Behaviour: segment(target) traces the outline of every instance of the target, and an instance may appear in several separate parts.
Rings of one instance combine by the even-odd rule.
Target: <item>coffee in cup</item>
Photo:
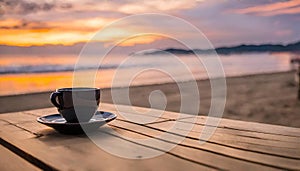
[[[88,122],[93,116],[97,111],[99,105],[100,99],[100,89],[96,88],[60,88],[51,94],[50,99],[54,106],[56,106],[60,114],[64,117],[67,122],[75,123],[82,122]]]

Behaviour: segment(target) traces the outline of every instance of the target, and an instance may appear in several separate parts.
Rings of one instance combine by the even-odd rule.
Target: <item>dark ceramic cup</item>
[[[53,105],[57,107],[60,114],[65,118],[67,122],[75,123],[82,122],[88,122],[93,116],[97,111],[99,105],[100,99],[100,89],[96,88],[60,88],[51,94],[50,98]]]

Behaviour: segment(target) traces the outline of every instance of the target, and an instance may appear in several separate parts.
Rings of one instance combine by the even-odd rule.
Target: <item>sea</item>
[[[179,82],[193,80],[212,78],[212,75],[221,76],[223,75],[227,77],[280,72],[293,70],[293,67],[290,61],[293,55],[288,53],[251,53],[249,54],[213,55],[139,55],[116,55],[104,57],[69,55],[64,54],[60,55],[29,55],[25,56],[19,55],[0,55],[0,96],[23,94],[49,91],[53,91],[58,88],[79,86],[82,87],[90,86],[104,88],[112,87],[133,86],[153,84],[161,84],[169,82]],[[220,72],[216,74],[210,72]]]

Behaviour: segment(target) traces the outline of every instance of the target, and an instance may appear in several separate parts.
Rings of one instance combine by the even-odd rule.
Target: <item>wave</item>
[[[57,72],[74,71],[75,67],[74,65],[23,65],[21,66],[5,66],[0,68],[0,74],[12,74],[31,73],[42,73]],[[76,70],[82,70],[101,69],[113,69],[118,67],[118,65],[103,65],[99,67],[97,66],[80,66],[76,67]]]
[[[46,64],[48,65],[28,65],[8,66],[1,66],[0,69],[0,75],[3,74],[13,74],[32,73],[42,73],[61,72],[70,72],[75,70],[76,68],[76,71],[81,70],[79,71],[98,69],[96,70],[103,69],[113,69],[120,68],[122,69],[126,68],[145,67],[150,67],[157,64],[129,64],[125,65],[113,64],[107,64],[99,66],[95,65],[91,66],[92,65],[86,66],[82,66],[78,65],[75,69],[75,65],[56,65],[50,64],[52,65]]]

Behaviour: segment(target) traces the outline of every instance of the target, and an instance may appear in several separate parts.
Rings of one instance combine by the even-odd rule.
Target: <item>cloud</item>
[[[300,14],[300,1],[298,0],[288,0],[290,1],[279,2],[268,4],[260,5],[246,8],[234,10],[232,11],[239,14],[252,14],[260,16],[271,16],[289,14]]]
[[[159,0],[145,1],[127,0],[117,1],[105,0],[99,1],[101,0],[88,0],[82,1],[67,0],[67,2],[69,1],[69,4],[72,4],[73,9],[84,12],[93,11],[93,10],[98,11],[103,11],[118,12],[126,14],[148,13],[151,12],[168,12],[189,9],[195,7],[198,3],[202,3],[200,1],[192,0]]]
[[[184,1],[180,0],[163,0],[141,1],[134,1],[130,0],[116,1],[105,0],[101,1],[97,0],[87,0],[83,1],[71,0],[65,0],[64,2],[60,1],[52,0],[1,0],[0,4],[3,8],[4,14],[14,14],[25,15],[42,11],[45,12],[55,9],[62,10],[69,10],[71,9],[83,12],[87,12],[95,10],[100,11],[104,11],[119,12],[127,14],[133,14],[149,12],[170,11],[182,10],[191,8],[200,3],[200,1],[192,0],[188,0]]]
[[[276,0],[244,1],[223,1],[214,0],[203,3],[192,9],[178,13],[179,16],[189,21],[201,30],[215,46],[225,46],[236,45],[242,43],[251,44],[274,43],[286,43],[300,40],[300,19],[299,14],[288,15],[262,16],[251,14],[241,14],[234,11],[234,14],[232,9],[245,9],[251,7],[270,5],[270,2],[277,3],[278,1],[283,2],[282,0]]]
[[[0,24],[0,31],[1,29],[8,30],[28,30],[45,29],[50,29],[51,27],[46,23],[38,21],[19,20],[8,19],[4,20],[2,20]]]
[[[70,9],[74,6],[70,3],[64,3],[60,5],[60,8],[65,9]]]
[[[70,45],[80,42],[86,42],[97,31],[114,20],[134,14],[143,13],[166,13],[187,20],[203,31],[206,35],[214,44],[223,45],[237,44],[241,42],[248,43],[281,42],[289,42],[293,40],[299,39],[299,23],[300,0],[275,0],[245,1],[226,1],[212,0],[208,1],[186,0],[161,0],[145,1],[123,0],[118,1],[108,0],[67,0],[63,1],[53,0],[0,0],[0,15],[6,13],[1,17],[0,28],[1,44],[21,46],[56,44]],[[151,26],[158,29],[168,30],[170,28],[179,26],[168,26],[166,21],[161,21],[154,26],[153,20],[149,19],[147,24],[139,24],[144,22],[126,23],[118,28],[120,30],[112,30],[101,40],[104,44],[121,38],[127,35],[133,31],[146,31]],[[157,37],[143,37],[128,40],[120,45],[129,46],[146,45],[160,41],[161,42],[165,40]],[[179,35],[183,38],[193,40],[195,36],[183,29]],[[291,15],[282,15],[284,14],[293,14]]]
[[[80,42],[84,42],[89,40],[90,36],[107,24],[118,18],[137,13],[143,12],[176,11],[191,8],[198,3],[194,0],[183,1],[173,0],[167,1],[163,0],[145,1],[133,1],[129,0],[117,1],[103,1],[89,0],[85,1],[71,0],[67,0],[63,2],[54,0],[0,0],[0,3],[3,7],[5,14],[0,24],[0,32],[1,40],[0,44],[27,46],[32,45],[55,44],[61,44],[68,45]],[[133,27],[127,25],[119,29],[111,32],[98,41],[105,42],[114,41],[127,35],[134,29],[140,29],[139,26],[134,25]],[[132,46],[138,44],[148,43],[156,41],[158,37],[145,37],[128,40],[120,45],[124,46]],[[21,35],[23,39],[18,39]]]
[[[167,0],[169,1],[163,0],[154,0],[150,1],[137,1],[126,4],[121,5],[118,9],[121,12],[132,14],[149,12],[160,11],[164,11],[181,10],[188,9],[193,7],[197,5],[197,1],[193,0],[188,0],[184,1],[180,0]]]
[[[73,5],[69,3],[63,3],[59,4],[55,1],[39,1],[33,2],[35,1],[17,0],[2,0],[0,1],[0,5],[2,8],[2,14],[10,14],[25,15],[42,11],[46,12],[52,10],[56,8],[63,9],[68,9],[72,8]]]
[[[2,25],[0,25],[0,29],[19,29],[24,28],[29,24],[26,22],[20,22],[22,23],[18,23],[13,25],[8,26]]]
[[[37,45],[39,46],[47,44],[56,44],[71,45],[80,42],[87,42],[95,32],[102,28],[105,25],[111,22],[111,19],[109,19],[98,17],[93,18],[64,21],[57,21],[41,22],[37,21],[17,20],[10,19],[4,20],[0,23],[0,35],[1,37],[0,44],[12,45],[25,46]],[[128,31],[124,29],[114,30],[108,35],[102,39],[97,41],[105,42],[114,40],[117,36],[122,37]],[[22,37],[22,39],[19,38]]]

